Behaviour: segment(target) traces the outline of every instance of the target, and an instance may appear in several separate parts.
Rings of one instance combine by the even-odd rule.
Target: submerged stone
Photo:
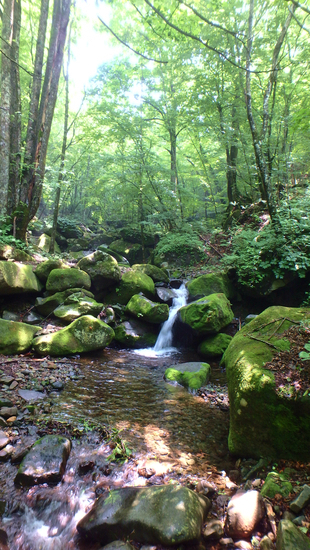
[[[200,362],[188,362],[190,363],[177,364],[170,367],[166,369],[164,377],[166,381],[170,381],[176,382],[190,390],[197,390],[204,385],[208,383],[210,376],[211,369],[209,364]]]
[[[120,489],[113,490],[98,499],[91,510],[77,525],[78,532],[84,537],[90,537],[102,544],[106,544],[116,539],[129,537],[136,542],[150,544],[169,546],[199,542],[203,521],[211,505],[209,500],[182,486],[165,485],[142,488],[127,487]]]
[[[30,349],[34,336],[42,328],[39,326],[33,326],[18,322],[3,320],[5,319],[0,319],[0,353],[6,355],[22,353]]]
[[[180,308],[179,313],[181,319],[183,323],[187,324],[195,331],[199,334],[208,334],[217,333],[231,322],[234,316],[229,301],[223,293],[219,293],[217,294],[213,294],[195,301],[186,306]]]
[[[131,298],[126,307],[125,311],[131,315],[149,323],[160,324],[167,320],[169,316],[169,306],[166,304],[155,303],[144,296],[137,294]]]
[[[15,483],[19,485],[30,486],[43,483],[55,483],[61,481],[71,449],[71,441],[64,437],[56,435],[47,435],[37,441],[23,460],[20,466],[17,474],[15,478]]]
[[[85,315],[74,321],[66,327],[54,333],[43,335],[34,339],[33,346],[36,352],[42,355],[62,356],[102,349],[109,345],[114,336],[114,332],[112,328],[104,322],[89,315]]]

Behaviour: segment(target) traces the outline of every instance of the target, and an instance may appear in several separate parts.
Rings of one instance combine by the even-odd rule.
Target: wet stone
[[[5,432],[1,431],[0,432],[0,449],[4,448],[9,442],[9,439]]]
[[[7,445],[7,446],[3,448],[0,452],[0,462],[6,462],[11,456],[14,450],[14,447],[11,445]]]
[[[61,481],[71,449],[71,441],[65,437],[54,435],[47,435],[37,441],[30,451],[25,457],[22,462],[15,478],[15,483],[21,485],[30,486],[42,483],[55,483]]]

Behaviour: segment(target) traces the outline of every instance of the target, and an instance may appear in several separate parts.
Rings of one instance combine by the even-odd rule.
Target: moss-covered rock
[[[135,264],[131,267],[134,271],[138,270],[144,273],[153,279],[154,282],[162,282],[167,283],[169,282],[169,278],[167,273],[162,269],[156,266],[149,264]]]
[[[71,323],[72,322],[83,315],[91,315],[95,317],[101,312],[103,305],[102,303],[98,303],[97,301],[78,292],[70,295],[69,297],[65,299],[64,304],[57,307],[53,312],[56,317],[67,323]]]
[[[40,249],[46,252],[49,252],[51,237],[48,235],[44,233],[38,238],[37,245]],[[59,246],[55,240],[55,242],[54,249],[55,253],[60,253],[61,251]]]
[[[19,249],[14,247],[10,245],[0,244],[0,260],[12,260],[20,262],[24,262],[31,261],[32,257],[24,250]]]
[[[278,529],[276,546],[276,550],[310,550],[310,541],[308,537],[291,521],[287,519],[279,521]]]
[[[70,268],[60,259],[56,260],[52,259],[53,260],[47,260],[39,264],[34,271],[35,274],[43,284],[45,284],[47,280],[49,275],[52,270],[62,268],[60,269]]]
[[[83,296],[87,296],[94,299],[94,295],[91,292],[84,289],[78,288],[71,288],[73,289],[68,289],[62,292],[58,292],[52,295],[45,298],[38,297],[35,303],[35,307],[40,314],[44,316],[48,316],[59,306],[64,303],[67,297],[75,293],[79,293]]]
[[[122,278],[119,284],[118,288],[109,293],[104,296],[104,302],[111,304],[118,303],[126,305],[129,301],[132,296],[141,292],[151,299],[155,296],[155,286],[153,280],[147,275],[139,271],[129,270],[123,274]]]
[[[210,334],[219,332],[222,328],[228,325],[232,320],[234,316],[229,301],[223,293],[216,293],[195,301],[188,305],[180,308],[179,313],[181,319],[183,323],[187,324],[195,331],[199,334]]]
[[[228,276],[225,272],[218,272],[214,273],[211,273],[200,276],[190,281],[186,285],[190,299],[198,299],[205,296],[216,293],[223,293],[229,299],[233,299],[235,295],[235,290]]]
[[[102,349],[109,345],[114,336],[114,332],[112,328],[100,320],[88,315],[84,315],[66,327],[54,333],[43,335],[38,337],[33,340],[33,347],[35,351],[41,355],[62,356]]]
[[[310,308],[290,308],[278,306],[274,306],[267,309],[246,325],[235,335],[224,354],[221,364],[226,367],[230,405],[230,419],[229,448],[232,453],[241,456],[259,457],[263,456],[308,459],[310,451],[310,398],[306,396],[296,399],[291,399],[285,396],[280,396],[276,390],[274,376],[272,371],[264,369],[264,364],[272,359],[275,353],[279,350],[289,349],[289,342],[281,335],[295,322],[310,322]]]
[[[77,267],[86,272],[90,276],[93,288],[97,291],[107,288],[114,284],[116,284],[120,281],[121,275],[120,269],[115,258],[108,254],[100,250],[98,250],[93,253],[83,258],[78,262]]]
[[[169,316],[169,306],[166,304],[155,303],[144,296],[139,294],[136,294],[131,298],[126,307],[126,312],[133,316],[149,323],[160,324],[167,320]]]
[[[263,486],[261,490],[261,495],[268,498],[273,499],[277,493],[283,496],[281,497],[287,498],[292,491],[293,491],[293,487],[287,476],[283,473],[279,473],[275,471],[273,472],[269,472],[266,478]]]
[[[7,295],[24,293],[33,292],[37,293],[41,291],[42,286],[39,280],[33,272],[31,265],[26,265],[4,261],[0,261],[0,295]]]
[[[131,264],[137,263],[143,261],[143,250],[141,245],[137,243],[133,243],[129,242],[120,239],[111,243],[109,247],[111,250],[116,252],[122,256],[124,256],[129,262]]]
[[[91,286],[91,280],[89,275],[85,272],[77,268],[63,269],[53,269],[49,275],[46,284],[46,288],[51,295],[56,292],[60,292],[72,288],[84,288],[89,290]]]
[[[8,321],[0,318],[0,353],[6,355],[22,353],[30,349],[34,336],[42,328],[38,326],[31,326],[20,322]]]
[[[142,348],[153,347],[156,342],[158,334],[156,330],[151,325],[147,325],[137,320],[133,319],[132,320],[124,322],[120,324],[114,329],[115,333],[115,341],[125,348],[132,348],[137,349]]]
[[[164,377],[166,381],[172,382],[176,382],[188,389],[193,391],[198,389],[209,382],[211,369],[209,364],[200,362],[190,362],[186,363],[173,365],[167,369],[166,369]]]
[[[229,334],[219,333],[215,335],[208,338],[201,343],[198,348],[198,352],[200,356],[207,358],[214,358],[222,356],[229,344],[232,338]]]

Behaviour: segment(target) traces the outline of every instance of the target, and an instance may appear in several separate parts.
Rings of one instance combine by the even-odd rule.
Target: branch
[[[219,29],[239,40],[244,44],[244,43],[237,35],[238,33],[233,32],[222,26],[218,23],[214,22],[211,21],[206,18],[194,8],[189,4],[180,0],[180,2],[193,11],[194,14],[209,25]]]
[[[168,61],[163,61],[151,58],[148,57],[134,49],[121,39],[98,15],[98,18],[102,24],[106,27],[117,40],[129,49],[136,54],[149,61],[151,61],[162,64],[162,63],[167,65]]]
[[[289,8],[288,6],[289,11],[292,15],[293,18],[297,23],[301,29],[306,31],[309,35],[310,34],[310,30],[307,28],[301,23],[300,22],[291,10],[290,6]]]
[[[9,60],[32,77],[35,78],[42,78],[40,77],[39,77],[30,72],[21,65],[8,56],[2,49],[0,49],[0,53],[3,55]],[[3,40],[1,37],[0,38]]]
[[[289,2],[287,1],[292,1],[292,2],[295,6],[300,8],[307,13],[310,14],[310,9],[305,6],[301,4],[296,0],[285,0],[285,1]]]

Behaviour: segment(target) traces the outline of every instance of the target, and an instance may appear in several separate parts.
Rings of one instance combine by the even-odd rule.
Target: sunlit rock
[[[164,377],[166,381],[172,382],[176,382],[185,387],[191,390],[198,390],[202,386],[208,383],[210,377],[210,373],[211,369],[209,364],[201,362],[190,362],[186,363],[173,365],[167,369],[166,369]]]
[[[151,264],[134,264],[132,267],[133,270],[142,272],[151,277],[154,282],[162,282],[167,283],[169,282],[169,278],[165,270]]]
[[[112,340],[114,336],[114,332],[112,328],[100,320],[90,315],[85,315],[74,321],[66,327],[54,333],[42,335],[34,339],[33,344],[34,350],[41,355],[62,356],[70,355],[105,348]]]
[[[190,299],[198,299],[205,296],[216,293],[223,293],[228,299],[232,299],[235,295],[235,290],[228,276],[225,272],[215,272],[203,275],[202,275],[190,281],[186,285]]]
[[[79,269],[75,268],[71,268],[67,269],[58,268],[51,271],[48,277],[46,284],[46,289],[51,293],[65,291],[63,290],[74,288],[81,288],[90,289],[91,285],[91,279],[87,273]]]
[[[77,525],[78,532],[84,537],[90,537],[98,541],[102,544],[106,544],[114,540],[128,537],[132,540],[142,543],[168,546],[179,545],[185,543],[195,543],[200,539],[203,522],[211,505],[209,500],[182,486],[165,485],[142,488],[128,487],[111,491],[98,499],[92,509]]]
[[[217,293],[205,297],[195,301],[186,306],[180,308],[179,313],[182,322],[189,325],[195,332],[201,335],[216,333],[229,324],[232,320],[234,316],[229,301],[223,293]]]
[[[61,481],[71,449],[71,441],[64,437],[57,435],[47,435],[37,441],[23,460],[15,478],[15,483],[19,485],[30,486],[43,483],[53,483]]]
[[[33,292],[37,293],[41,291],[42,286],[39,280],[33,272],[31,265],[26,265],[4,261],[0,261],[0,295],[7,295]]]
[[[64,303],[67,297],[73,294],[79,293],[79,295],[83,296],[87,296],[94,299],[94,295],[91,292],[84,289],[78,288],[71,288],[73,289],[68,289],[62,292],[57,292],[54,294],[45,298],[38,297],[36,300],[35,305],[36,310],[42,315],[47,316],[51,314],[59,305]]]
[[[39,264],[38,265],[34,271],[35,275],[38,277],[41,282],[45,284],[50,273],[53,269],[66,268],[70,269],[69,268],[61,259],[50,259],[52,260],[47,260]]]
[[[137,294],[132,296],[126,307],[125,311],[131,315],[149,323],[160,324],[167,320],[169,316],[169,308],[168,304],[156,303],[150,300],[144,296]]]
[[[67,323],[71,323],[72,322],[83,315],[91,315],[95,317],[99,314],[103,307],[103,303],[98,303],[93,299],[89,297],[83,295],[83,293],[75,293],[66,298],[63,304],[58,306],[53,312],[56,317],[62,320]]]
[[[239,491],[233,496],[228,505],[226,523],[226,530],[228,535],[234,537],[244,537],[246,538],[251,535],[255,527],[263,517],[265,513],[265,509],[263,499],[259,492],[252,490],[247,492]]]
[[[155,286],[153,280],[147,275],[139,271],[135,271],[129,270],[123,274],[122,278],[118,286],[115,290],[104,296],[103,301],[106,303],[112,304],[119,303],[124,305],[128,303],[131,297],[141,292],[149,298],[151,299],[155,297]]]
[[[108,254],[100,250],[98,250],[93,253],[83,258],[78,262],[77,267],[86,272],[90,276],[93,288],[97,291],[99,291],[119,282],[121,277],[120,269],[115,258]]]
[[[0,319],[0,353],[6,355],[22,353],[30,349],[34,336],[42,328],[38,326],[29,325],[22,323]]]

